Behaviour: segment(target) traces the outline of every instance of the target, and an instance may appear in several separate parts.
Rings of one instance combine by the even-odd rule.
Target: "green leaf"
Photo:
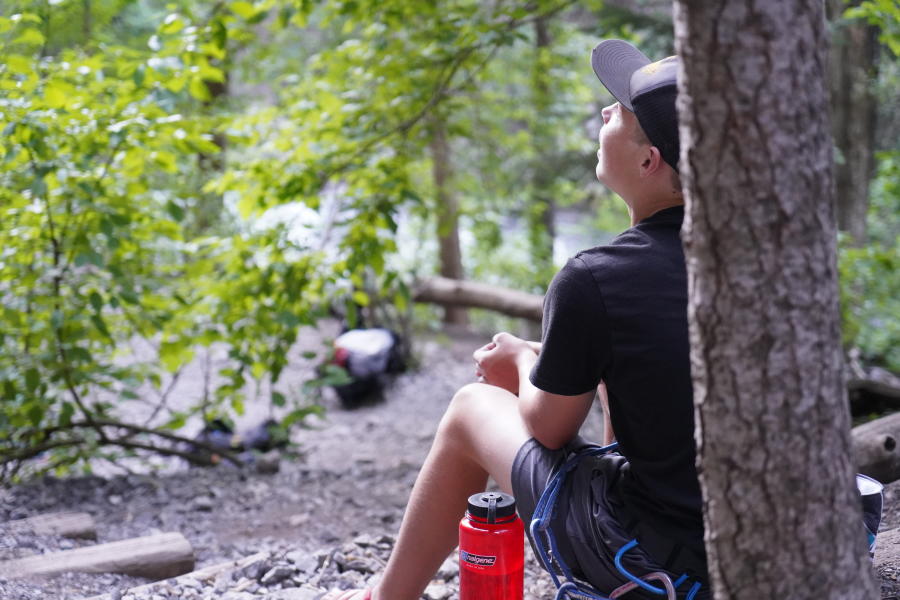
[[[72,417],[75,411],[73,404],[69,402],[63,402],[58,420],[60,426],[68,426],[71,422]]]
[[[44,96],[45,102],[52,108],[62,108],[66,106],[67,102],[67,94],[65,89],[61,86],[50,83],[45,87]]]
[[[172,430],[176,430],[180,429],[186,425],[187,416],[185,413],[177,412],[172,414],[171,418],[166,423],[161,426],[163,429]]]
[[[177,33],[183,29],[185,25],[185,23],[177,13],[173,13],[166,16],[164,20],[163,24],[160,28],[160,33],[167,35]]]
[[[358,290],[353,292],[352,297],[354,302],[362,306],[368,306],[370,301],[368,294],[363,291]]]
[[[40,403],[35,402],[30,404],[27,410],[27,414],[28,418],[33,426],[38,427],[41,423],[43,419],[45,413],[45,409]]]
[[[204,80],[199,77],[194,77],[190,79],[189,88],[189,93],[195,98],[202,101],[207,102],[211,100],[211,96],[208,88]]]
[[[180,339],[173,342],[161,342],[159,354],[161,363],[169,372],[173,372],[193,360],[194,353],[185,340]]]
[[[104,266],[103,257],[98,253],[92,249],[88,249],[75,256],[74,263],[77,266],[84,266],[90,264],[101,268]]]
[[[67,355],[69,359],[73,362],[78,362],[89,363],[93,361],[92,356],[90,352],[86,349],[81,347],[72,347],[67,350]]]
[[[167,211],[174,220],[179,222],[183,220],[185,215],[184,211],[179,205],[171,200],[167,202],[166,207]]]
[[[238,16],[246,20],[252,18],[257,12],[255,7],[250,2],[242,1],[238,1],[230,3],[229,7],[232,12]]]
[[[100,315],[95,314],[90,316],[91,321],[100,332],[103,336],[112,341],[112,337],[103,319]]]
[[[98,292],[94,291],[89,295],[89,301],[92,306],[97,313],[101,312],[103,306],[103,302],[102,298]]]
[[[29,393],[33,394],[37,388],[40,383],[40,375],[37,369],[32,367],[25,371],[26,388]]]
[[[13,44],[22,44],[36,46],[44,45],[45,37],[36,29],[32,28],[28,28],[18,37],[13,42]]]
[[[286,397],[281,393],[273,390],[271,397],[271,401],[274,406],[281,407],[285,406],[286,402]]]

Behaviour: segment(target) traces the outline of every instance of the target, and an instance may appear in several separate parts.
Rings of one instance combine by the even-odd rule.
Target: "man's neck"
[[[673,196],[668,198],[655,200],[645,201],[629,205],[629,211],[631,218],[631,225],[633,226],[645,219],[658,212],[667,208],[684,205],[684,200],[682,196]]]

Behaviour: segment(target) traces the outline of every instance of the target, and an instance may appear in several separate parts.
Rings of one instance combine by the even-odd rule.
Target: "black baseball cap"
[[[677,74],[679,67],[679,58],[674,56],[653,62],[634,46],[626,41],[613,39],[600,42],[592,51],[591,61],[593,70],[602,83],[622,106],[635,114],[641,127],[652,144],[657,147],[664,161],[678,172],[679,145],[677,111],[675,103],[677,95]]]

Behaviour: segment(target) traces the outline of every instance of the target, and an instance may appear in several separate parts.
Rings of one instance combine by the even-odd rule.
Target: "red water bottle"
[[[468,509],[459,526],[460,600],[523,600],[524,541],[524,527],[516,512],[515,499],[505,493],[484,492],[470,496],[468,500]]]

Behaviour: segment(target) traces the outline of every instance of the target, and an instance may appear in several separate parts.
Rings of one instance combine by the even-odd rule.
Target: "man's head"
[[[677,114],[676,109],[678,58],[672,57],[653,62],[633,46],[621,40],[604,40],[592,52],[592,66],[597,76],[618,102],[602,111],[604,124],[600,134],[597,173],[598,178],[625,198],[630,206],[629,196],[654,195],[658,182],[665,181],[669,192],[680,196],[680,185],[677,181],[679,149]]]

